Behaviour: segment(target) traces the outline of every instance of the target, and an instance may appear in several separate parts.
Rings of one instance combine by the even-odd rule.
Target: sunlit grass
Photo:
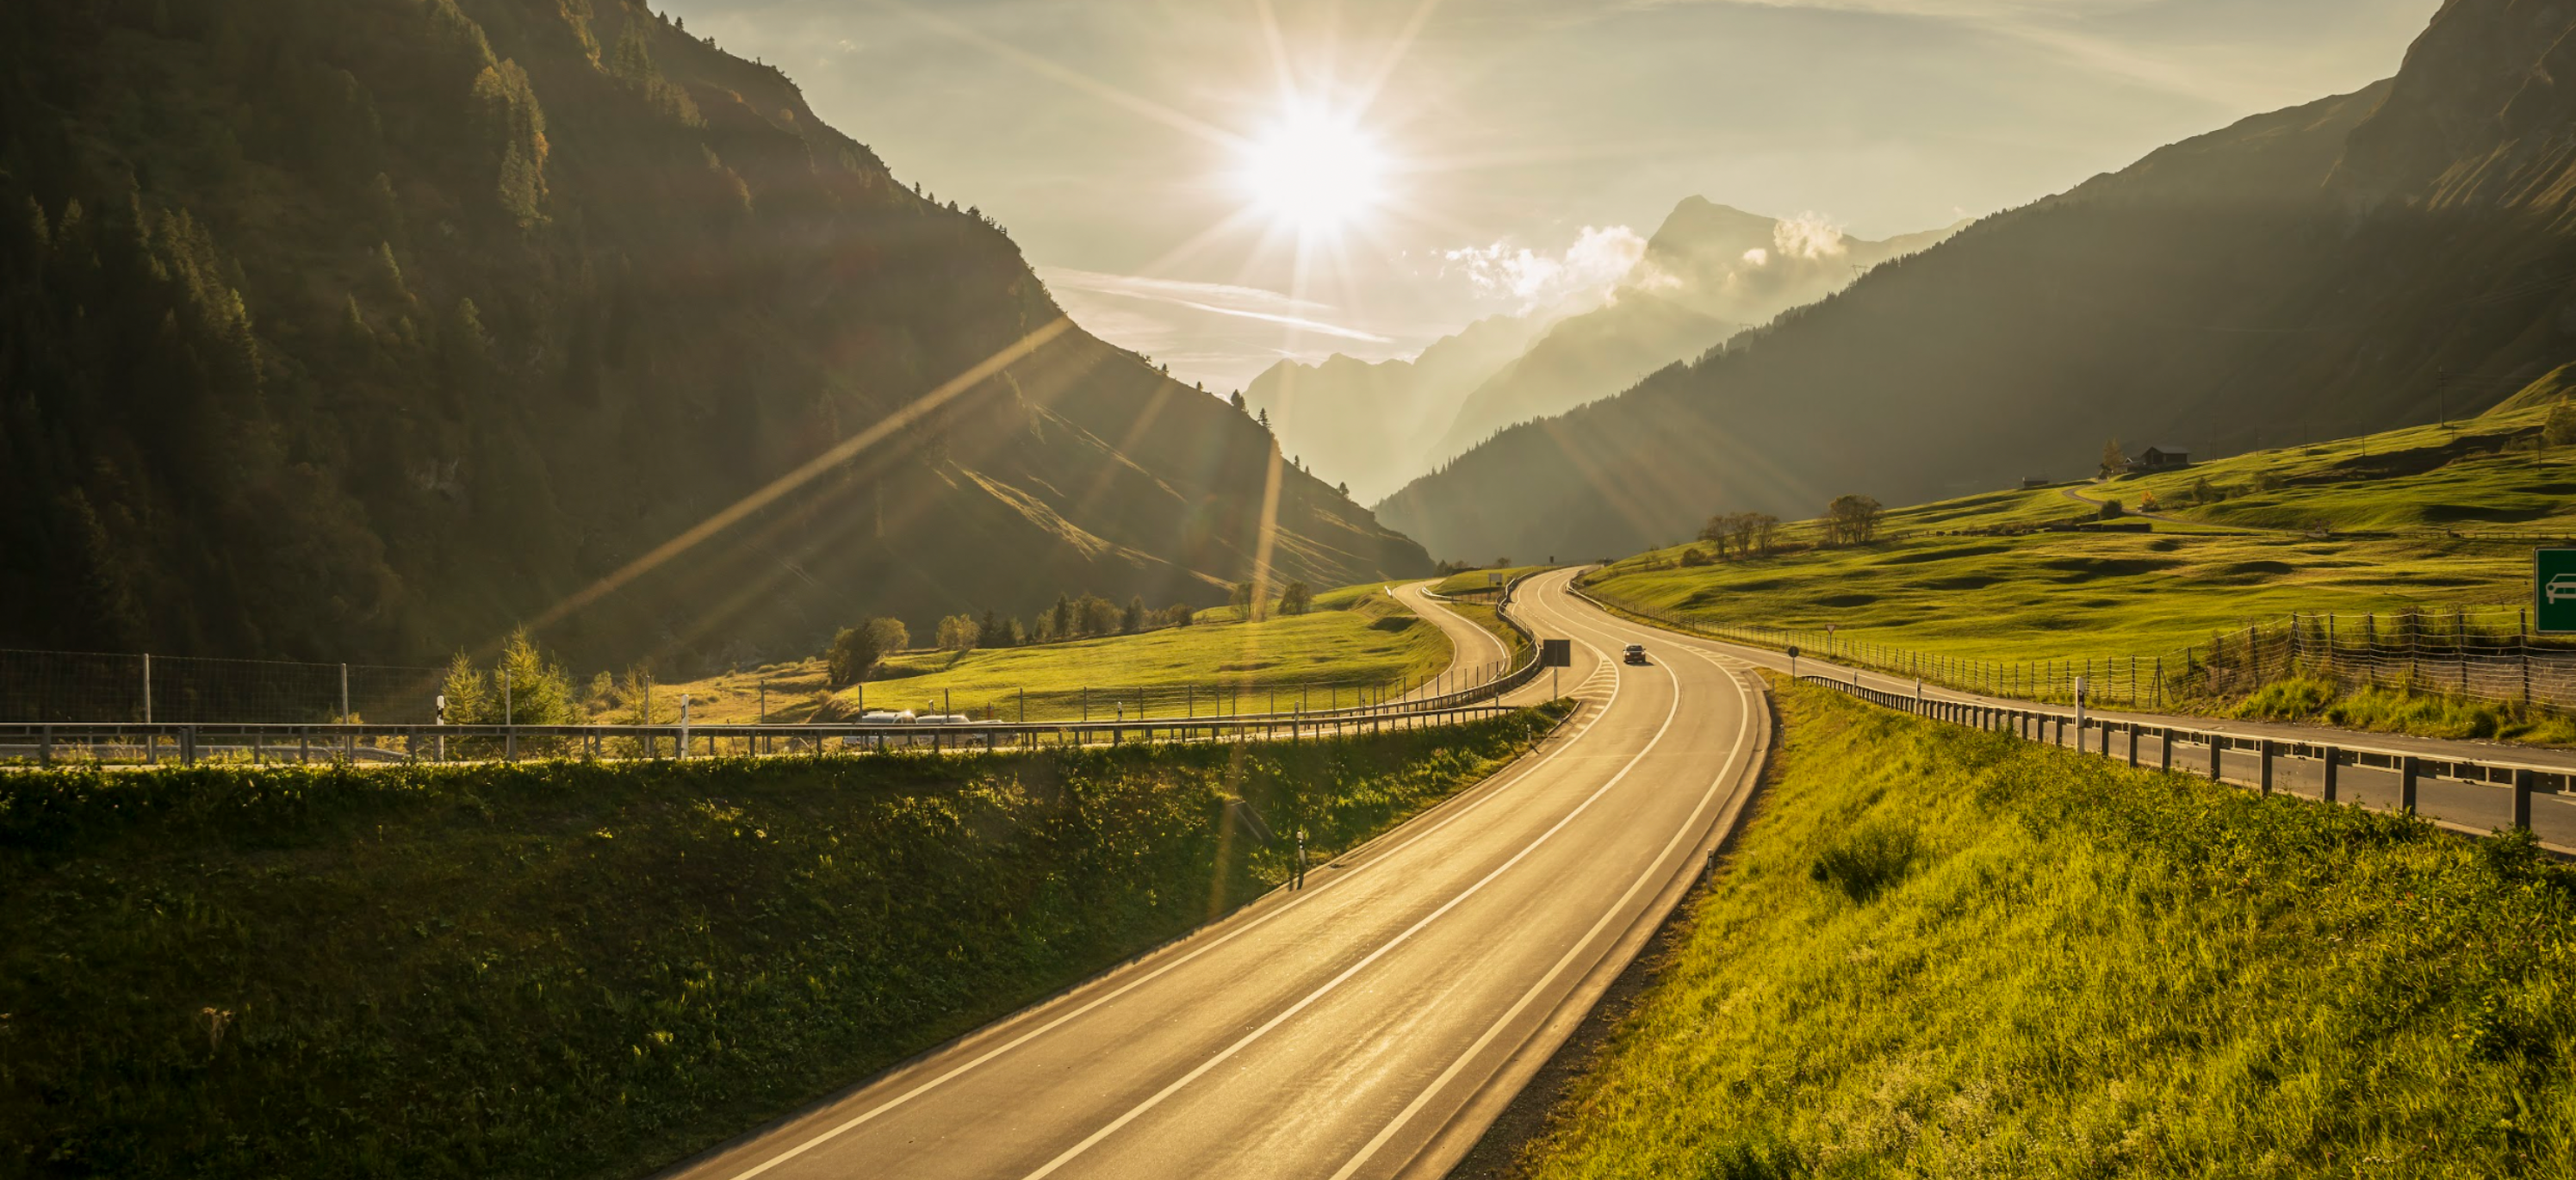
[[[2562,1176],[2576,1172],[2576,942],[2576,878],[2522,841],[2472,843],[2417,822],[2158,775],[1887,712],[1812,688],[1787,688],[1783,759],[1737,855],[1694,909],[1684,941],[1525,1160],[1533,1177],[2046,1176]]]
[[[1452,575],[1440,581],[1431,588],[1433,593],[1447,595],[1473,592],[1496,591],[1518,577],[1556,567],[1546,566],[1519,566],[1515,567],[1472,570]]]
[[[2053,488],[2005,491],[1891,511],[1884,529],[1914,535],[1854,548],[1793,550],[1775,556],[1686,568],[1677,548],[1620,560],[1598,578],[1598,591],[1619,601],[1728,624],[1836,630],[1839,640],[1998,660],[2152,657],[2295,612],[2386,613],[2414,607],[2515,604],[2529,599],[2530,541],[2476,537],[2497,530],[2576,535],[2576,454],[2550,454],[2538,463],[2514,433],[2535,431],[2547,411],[2537,408],[2470,422],[2229,458],[2187,471],[2079,488],[2084,496],[2136,506],[2142,489],[2205,529],[2154,523],[2156,532],[1941,536],[1924,533],[2084,520],[2091,513]],[[2229,499],[2203,507],[2181,507],[2189,488],[2204,479],[2231,491]],[[2215,526],[2331,527],[2323,536]],[[2279,487],[2253,492],[2258,475]]]
[[[1229,800],[1243,799],[1276,832],[1303,825],[1328,858],[1492,773],[1563,714],[1549,709],[1453,727],[1292,744],[1141,746],[991,755],[292,769],[212,768],[0,774],[0,1153],[0,1174],[199,1178],[400,1176],[641,1177],[1223,915],[1284,877],[1292,847],[1225,820]]]
[[[690,693],[693,721],[751,721],[760,715],[764,681],[771,721],[802,722],[824,707],[844,717],[868,708],[952,711],[1011,720],[1019,717],[1024,693],[1029,720],[1050,720],[1082,715],[1082,694],[1089,689],[1094,717],[1139,716],[1140,704],[1154,715],[1268,710],[1275,694],[1283,709],[1299,701],[1318,709],[1394,694],[1449,665],[1453,647],[1436,625],[1416,616],[1385,592],[1385,584],[1373,583],[1320,594],[1311,613],[1239,624],[1230,608],[1203,612],[1192,626],[1020,648],[908,652],[890,659],[877,680],[831,692],[819,658],[657,687],[657,699]]]

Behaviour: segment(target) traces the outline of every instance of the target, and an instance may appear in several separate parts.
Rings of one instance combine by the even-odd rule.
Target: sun
[[[1319,110],[1292,110],[1246,147],[1240,179],[1247,197],[1265,214],[1304,233],[1333,233],[1366,215],[1386,198],[1387,155],[1377,141],[1354,122]]]

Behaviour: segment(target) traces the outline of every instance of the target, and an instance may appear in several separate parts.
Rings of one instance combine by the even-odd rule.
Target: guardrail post
[[[2414,756],[2406,756],[2401,759],[2400,772],[2400,810],[2406,814],[2413,815],[2416,809],[2419,772],[2419,762]]]
[[[2513,827],[2519,831],[2530,831],[2531,807],[2535,772],[2529,769],[2518,769],[2513,772]]]
[[[2158,740],[2160,753],[2159,772],[2164,773],[2171,773],[2173,768],[2173,729],[2169,726],[2160,727]]]
[[[49,768],[52,763],[53,729],[51,725],[40,726],[39,743],[39,768]]]
[[[2223,782],[2223,756],[2226,739],[2220,735],[2213,733],[2205,735],[2209,753],[2208,776],[2211,782]]]
[[[2126,765],[2133,769],[2139,766],[2139,723],[2133,721],[2125,723],[2123,727],[2126,734]]]
[[[2267,796],[2273,793],[2275,744],[2273,740],[2266,738],[2258,741],[2258,780],[2260,793]]]
[[[2327,803],[2335,803],[2338,799],[2340,750],[2330,746],[2320,750],[2322,764],[2322,800]]]

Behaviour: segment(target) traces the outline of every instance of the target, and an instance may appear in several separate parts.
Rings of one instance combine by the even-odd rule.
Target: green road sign
[[[2543,633],[2576,633],[2576,549],[2536,549],[2534,553],[2534,618],[2537,630]]]

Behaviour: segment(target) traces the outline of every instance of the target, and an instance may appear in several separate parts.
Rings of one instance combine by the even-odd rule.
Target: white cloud
[[[1562,252],[1544,252],[1503,240],[1483,246],[1464,247],[1443,252],[1443,273],[1461,276],[1481,296],[1517,302],[1523,310],[1545,309],[1569,302],[1596,300],[1607,294],[1643,257],[1647,241],[1627,226],[1585,227]]]
[[[1069,294],[1079,303],[1081,295],[1100,295],[1168,304],[1220,316],[1253,320],[1345,339],[1387,344],[1389,337],[1319,319],[1310,313],[1329,313],[1333,306],[1256,287],[1116,274],[1057,267],[1037,267],[1036,273],[1060,299]]]
[[[1775,245],[1780,256],[1816,260],[1844,255],[1848,250],[1843,229],[1820,214],[1810,212],[1779,221],[1774,228]],[[1748,255],[1746,260],[1757,265],[1764,264]]]

